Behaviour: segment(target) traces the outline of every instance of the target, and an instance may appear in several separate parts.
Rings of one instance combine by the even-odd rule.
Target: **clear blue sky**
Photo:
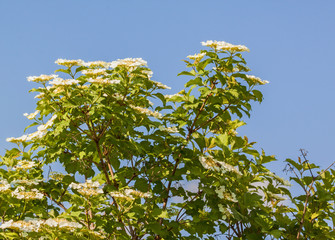
[[[335,1],[291,1],[248,0],[240,1],[219,0],[215,1],[179,0],[160,1],[154,0],[98,0],[94,1],[82,0],[32,1],[0,1],[0,63],[1,73],[0,104],[1,111],[0,128],[1,152],[12,145],[4,141],[8,137],[19,137],[29,122],[22,114],[26,112],[33,112],[35,105],[34,95],[27,92],[36,85],[25,80],[27,76],[53,73],[56,68],[54,61],[59,58],[112,61],[119,58],[132,57],[141,57],[147,60],[154,73],[155,80],[173,87],[167,94],[179,91],[185,82],[182,77],[175,76],[185,68],[181,59],[200,50],[202,40],[220,40],[249,47],[251,51],[245,55],[252,74],[271,82],[263,90],[265,99],[262,105],[255,105],[251,119],[247,120],[248,125],[242,128],[238,133],[247,135],[250,140],[258,142],[257,147],[277,156],[279,161],[271,167],[278,174],[284,166],[282,162],[286,157],[295,158],[299,155],[299,148],[307,148],[311,160],[324,167],[335,160],[333,153],[335,131],[334,122],[334,97],[335,81],[333,73],[335,58]]]

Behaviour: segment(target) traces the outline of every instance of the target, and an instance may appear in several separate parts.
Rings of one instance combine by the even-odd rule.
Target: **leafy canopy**
[[[2,239],[217,239],[229,239],[318,239],[321,235],[333,240],[334,234],[329,224],[334,218],[332,207],[334,172],[328,169],[317,174],[307,176],[303,174],[317,167],[307,162],[287,160],[292,172],[297,173],[292,179],[302,186],[306,193],[297,197],[292,197],[287,187],[289,183],[268,170],[264,164],[275,160],[274,156],[268,156],[253,147],[254,143],[236,133],[236,129],[245,124],[240,118],[250,115],[252,102],[262,102],[263,97],[258,87],[267,83],[259,78],[246,74],[249,70],[241,53],[249,50],[244,46],[214,41],[201,43],[208,48],[184,61],[188,70],[178,74],[188,79],[183,90],[173,95],[163,95],[162,91],[168,87],[152,79],[152,73],[144,60],[128,58],[111,62],[72,60],[60,59],[55,62],[61,66],[56,72],[65,76],[61,78],[57,75],[43,75],[27,78],[41,86],[30,91],[38,93],[36,111],[25,115],[34,122],[25,130],[37,127],[36,131],[17,138],[6,139],[17,145],[1,157],[0,180],[0,213],[1,218],[0,234]],[[63,170],[55,171],[55,163],[61,164]]]

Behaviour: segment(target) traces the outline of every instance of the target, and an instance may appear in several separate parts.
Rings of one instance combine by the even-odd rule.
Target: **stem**
[[[306,199],[304,204],[304,208],[302,216],[300,223],[298,232],[297,237],[298,240],[300,238],[300,234],[303,226],[304,221],[304,217],[307,210],[308,200],[310,196],[310,193],[312,189],[314,182],[314,178],[312,182],[310,185],[309,191],[308,191],[306,195]]]
[[[44,192],[42,192],[44,196],[48,197],[51,201],[55,203],[65,211],[67,211],[67,209],[61,202],[57,201],[51,197],[48,193]]]

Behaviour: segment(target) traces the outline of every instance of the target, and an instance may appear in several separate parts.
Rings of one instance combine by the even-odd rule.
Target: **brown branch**
[[[192,202],[193,201],[202,194],[202,191],[199,191],[190,201],[185,203],[179,211],[176,217],[176,221],[179,222],[181,219],[183,215],[180,216],[180,219],[179,216],[181,212],[187,205],[187,204]]]
[[[66,209],[65,206],[61,203],[52,198],[48,193],[44,192],[42,192],[44,196],[48,197],[49,199],[55,203],[65,211],[67,211],[67,207]]]
[[[300,238],[300,234],[303,226],[304,221],[304,217],[306,213],[307,210],[308,200],[310,196],[310,193],[312,189],[314,183],[314,179],[313,179],[310,185],[310,187],[308,193],[306,195],[306,199],[304,204],[304,208],[302,216],[300,223],[298,232],[297,237],[298,240]]]

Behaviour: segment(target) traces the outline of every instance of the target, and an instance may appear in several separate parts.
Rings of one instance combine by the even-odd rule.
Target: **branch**
[[[44,192],[42,192],[44,196],[48,197],[49,199],[55,203],[65,211],[67,211],[67,209],[62,203],[57,201],[51,197],[48,193]]]
[[[176,217],[176,221],[179,222],[181,219],[183,215],[183,213],[180,217],[179,219],[179,216],[181,212],[187,205],[187,204],[192,202],[193,201],[202,194],[203,191],[199,191],[190,201],[185,203],[179,211]]]

